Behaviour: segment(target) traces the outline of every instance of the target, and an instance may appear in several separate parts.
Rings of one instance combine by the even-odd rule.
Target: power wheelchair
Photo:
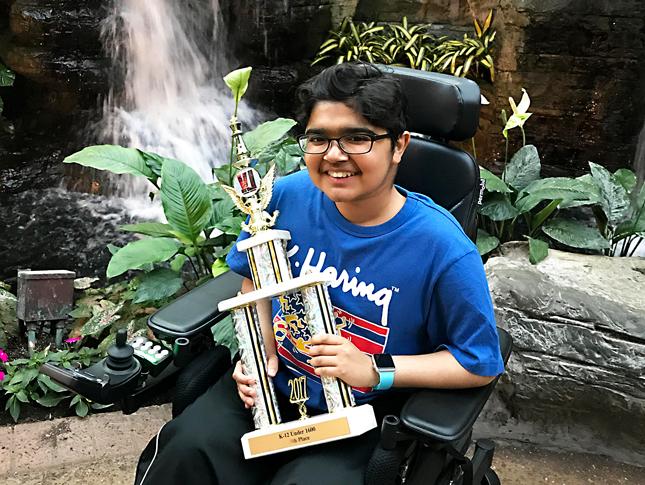
[[[237,295],[242,278],[230,271],[190,291],[149,317],[149,326],[167,352],[160,350],[155,359],[134,351],[122,331],[104,360],[85,370],[66,370],[47,363],[40,370],[63,385],[98,403],[120,403],[125,414],[136,411],[149,394],[175,386],[172,408],[173,417],[177,416],[231,367],[230,350],[212,340],[212,327],[226,318],[228,314],[217,312],[218,302]],[[491,467],[495,444],[485,439],[472,443],[472,427],[496,384],[496,380],[485,387],[459,390],[428,389],[412,391],[399,416],[388,415],[382,421],[380,442],[367,466],[365,484],[500,484],[499,479]],[[398,171],[396,183],[410,190],[428,195],[452,213],[472,240],[476,236],[476,210],[481,190],[478,166],[468,153],[449,145],[449,141],[461,141],[473,136],[478,126],[480,102],[480,89],[474,82],[460,78],[402,68],[382,67],[400,78],[408,100],[409,128],[413,135]],[[498,328],[503,360],[508,361],[513,343],[507,332]]]

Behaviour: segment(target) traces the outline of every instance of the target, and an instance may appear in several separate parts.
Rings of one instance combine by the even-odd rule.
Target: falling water
[[[103,38],[117,69],[123,76],[123,86],[112,89],[105,103],[101,134],[107,142],[138,148],[181,160],[191,166],[206,181],[212,181],[212,168],[225,163],[229,157],[230,135],[228,120],[233,111],[233,102],[220,77],[229,69],[223,53],[225,36],[218,0],[194,0],[179,2],[175,0],[116,0],[114,11],[104,24]],[[119,185],[119,195],[138,198],[142,205],[150,188],[138,179],[131,183]],[[240,117],[249,124],[256,122],[257,116],[250,108],[241,105]]]

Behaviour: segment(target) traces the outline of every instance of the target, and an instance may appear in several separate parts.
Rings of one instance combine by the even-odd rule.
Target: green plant
[[[591,173],[580,177],[590,188],[587,203],[591,204],[596,223],[596,228],[589,227],[586,223],[575,220],[564,220],[558,217],[543,226],[543,231],[551,238],[567,246],[580,249],[600,250],[605,254],[613,256],[632,256],[645,236],[645,184],[638,184],[634,172],[628,169],[619,169],[613,174],[600,165],[589,162]]]
[[[13,72],[0,62],[0,87],[8,87],[13,85],[15,79],[15,75]],[[0,96],[0,115],[2,114],[4,107],[4,102]]]
[[[181,270],[187,263],[198,281],[227,270],[224,259],[240,231],[242,215],[221,187],[221,182],[231,184],[233,172],[232,161],[235,155],[232,147],[230,162],[213,171],[217,181],[207,184],[188,165],[176,160],[140,150],[111,145],[88,147],[66,158],[64,163],[74,163],[119,174],[125,173],[145,177],[158,191],[168,223],[146,222],[122,226],[123,230],[137,233],[146,237],[132,242],[121,248],[115,248],[107,269],[107,275],[110,279],[131,270],[143,270],[147,273],[139,279],[139,295],[145,292],[141,288],[148,289],[147,294],[159,298],[172,296],[181,286]],[[296,121],[281,118],[261,124],[255,129],[244,134],[244,139],[252,155],[259,160],[256,167],[261,174],[265,172],[268,160],[275,160],[279,170],[289,171],[299,165],[301,157],[295,139],[286,136]],[[231,72],[225,79],[235,98],[236,109],[247,88],[251,67]]]
[[[494,79],[495,75],[493,56],[493,49],[496,33],[492,28],[493,12],[491,9],[483,23],[473,18],[475,35],[471,37],[466,33],[462,39],[449,39],[444,36],[438,37],[431,33],[429,24],[410,25],[404,16],[400,24],[390,23],[381,25],[363,22],[356,23],[350,18],[345,18],[338,30],[329,32],[329,37],[321,45],[311,65],[329,61],[339,63],[351,61],[362,61],[405,66],[429,71],[448,72],[457,76]]]
[[[163,282],[157,287],[144,289],[139,276],[128,281],[123,281],[115,283],[104,288],[88,288],[76,301],[76,306],[69,314],[75,321],[69,335],[72,340],[81,339],[77,346],[82,345],[96,347],[101,356],[105,354],[109,346],[115,342],[117,330],[127,329],[129,339],[147,334],[147,320],[150,314],[169,300],[172,295],[176,292],[176,288],[168,289],[164,287],[169,278],[163,278]],[[154,281],[154,275],[162,269],[153,271],[146,275],[145,282]],[[156,305],[151,305],[151,300]]]
[[[638,187],[635,173],[627,169],[619,169],[613,174],[598,164],[590,163],[591,173],[577,178],[562,177],[540,178],[541,165],[537,149],[532,145],[526,145],[525,123],[529,118],[530,97],[524,89],[522,99],[517,106],[512,98],[508,98],[513,112],[509,119],[502,109],[503,133],[508,154],[509,131],[518,127],[522,134],[522,146],[509,162],[505,157],[505,167],[500,178],[480,166],[480,173],[486,184],[486,190],[480,212],[480,228],[478,232],[477,243],[480,254],[484,255],[495,249],[500,243],[525,238],[529,241],[529,260],[534,264],[547,257],[550,240],[556,241],[568,247],[614,255],[628,256],[633,254],[645,235],[645,189],[642,184]],[[591,227],[583,221],[585,217],[581,211],[584,206],[592,208],[597,227]]]
[[[435,70],[439,72],[448,72],[452,75],[466,77],[474,69],[474,78],[482,78],[485,71],[490,81],[495,82],[495,72],[493,56],[493,48],[496,31],[492,29],[493,11],[491,9],[481,26],[477,19],[473,17],[473,22],[475,29],[475,36],[471,37],[465,33],[463,39],[450,40],[443,42],[436,47],[438,57],[435,62]]]
[[[10,291],[10,286],[4,283],[0,282],[0,348],[6,348],[7,344],[7,338],[9,335],[18,336],[18,322],[16,314],[16,305],[17,301],[15,296]]]
[[[506,143],[506,153],[508,153],[509,131],[517,127],[522,131],[522,146],[509,161],[505,157],[505,167],[500,178],[484,168],[480,167],[481,176],[484,180],[486,189],[480,212],[480,228],[478,232],[477,243],[480,254],[484,255],[495,249],[500,243],[525,238],[529,241],[529,258],[534,265],[548,255],[548,240],[540,239],[542,233],[550,236],[548,229],[552,223],[550,219],[556,216],[561,209],[594,204],[594,185],[587,179],[562,177],[540,178],[541,164],[537,148],[532,145],[525,145],[526,137],[523,126],[531,115],[528,111],[530,104],[530,99],[527,92],[523,89],[523,97],[518,107],[511,97],[509,101],[513,114],[508,120],[502,110],[502,118],[505,124],[503,133]],[[603,245],[600,234],[590,229],[583,234],[579,233],[575,237],[582,237],[588,245],[599,249]],[[566,223],[569,230],[574,222],[568,219]]]
[[[355,23],[351,17],[345,17],[337,31],[330,31],[329,38],[321,45],[312,65],[334,58],[336,63],[353,61],[382,62],[384,52],[381,33],[385,30],[385,26],[377,26],[374,21],[369,23],[363,22]]]
[[[17,359],[6,362],[5,366],[7,372],[4,380],[0,382],[0,387],[8,397],[5,408],[16,422],[19,418],[22,404],[35,403],[45,407],[53,407],[58,405],[66,399],[70,399],[70,407],[74,407],[76,414],[85,417],[91,408],[98,408],[102,407],[79,396],[75,396],[69,391],[55,383],[47,376],[39,372],[40,367],[45,363],[50,362],[69,369],[79,365],[88,366],[97,361],[99,352],[94,349],[82,348],[77,351],[63,350],[52,352],[47,348],[39,352],[35,352],[30,358]]]

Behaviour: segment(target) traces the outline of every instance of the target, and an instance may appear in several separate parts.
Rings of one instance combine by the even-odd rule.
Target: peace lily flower
[[[525,137],[523,127],[524,124],[532,114],[527,112],[530,105],[530,99],[526,90],[522,88],[523,95],[518,106],[512,97],[509,97],[509,102],[511,106],[513,113],[507,121],[503,131],[503,136],[508,140],[508,131],[516,127],[519,127],[523,135],[523,143],[525,146]]]

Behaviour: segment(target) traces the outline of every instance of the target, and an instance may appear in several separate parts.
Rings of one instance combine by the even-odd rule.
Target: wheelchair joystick
[[[106,367],[114,371],[126,371],[136,366],[136,360],[133,356],[134,350],[131,345],[126,343],[127,335],[127,330],[121,328],[117,333],[115,344],[109,347],[108,352],[108,356],[106,360]]]

